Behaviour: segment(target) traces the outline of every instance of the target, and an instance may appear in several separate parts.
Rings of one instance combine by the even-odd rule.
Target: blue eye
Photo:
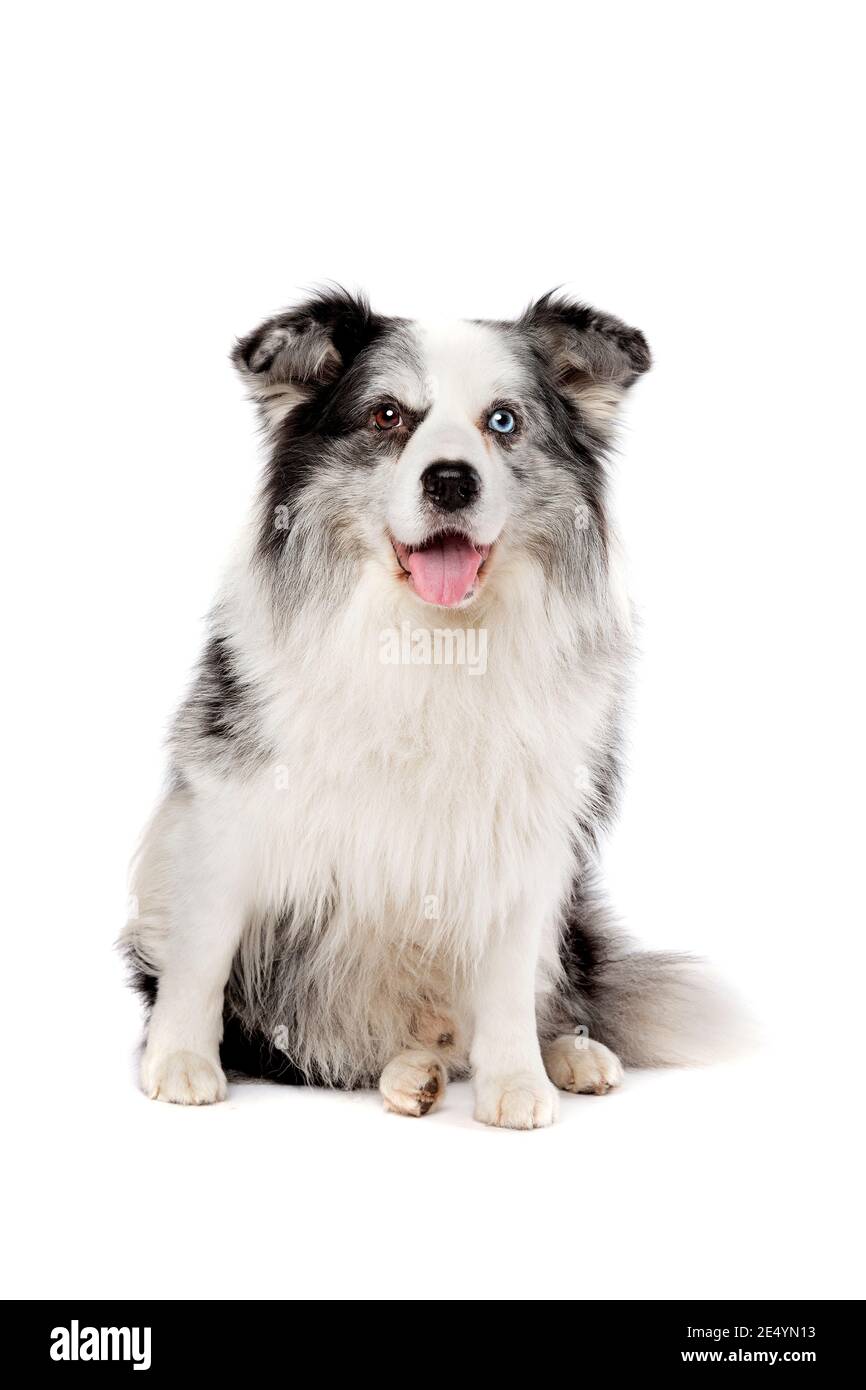
[[[508,434],[514,431],[516,427],[516,422],[512,414],[506,410],[497,410],[491,414],[488,420],[488,427],[493,431],[502,434]]]

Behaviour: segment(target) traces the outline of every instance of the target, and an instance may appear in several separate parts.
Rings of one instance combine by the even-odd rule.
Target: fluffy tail
[[[754,1040],[753,1026],[733,994],[696,958],[671,952],[637,952],[614,924],[606,906],[590,892],[582,888],[575,893],[564,932],[561,953],[564,977],[559,1001],[570,1029],[584,1024],[591,1035],[611,1048],[627,1066],[638,1067],[700,1065],[731,1058],[748,1049]]]

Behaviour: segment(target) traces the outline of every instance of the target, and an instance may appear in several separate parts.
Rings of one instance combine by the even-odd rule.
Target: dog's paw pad
[[[387,1110],[403,1115],[420,1116],[427,1114],[438,1104],[445,1092],[446,1078],[445,1070],[440,1060],[433,1053],[418,1051],[408,1051],[395,1057],[385,1068],[380,1079],[379,1086]]]
[[[476,1094],[475,1119],[490,1126],[527,1130],[551,1125],[555,1121],[558,1111],[558,1099],[555,1090],[544,1075],[520,1074],[501,1078],[476,1079]]]
[[[227,1093],[226,1078],[221,1068],[209,1059],[190,1051],[176,1051],[155,1059],[145,1057],[142,1067],[142,1086],[149,1098],[182,1105],[205,1105],[224,1100]]]
[[[551,1080],[559,1089],[576,1093],[602,1095],[622,1083],[624,1073],[622,1065],[614,1053],[601,1043],[579,1035],[563,1035],[547,1046],[543,1052],[546,1069]]]

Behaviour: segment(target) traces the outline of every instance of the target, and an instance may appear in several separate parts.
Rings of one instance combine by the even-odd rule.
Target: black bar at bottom
[[[448,1357],[448,1317],[431,1337],[435,1312],[422,1300],[401,1319],[386,1311],[380,1318],[366,1310],[355,1334],[351,1304],[321,1320],[295,1305],[279,1301],[67,1301],[9,1302],[3,1306],[5,1345],[15,1347],[16,1364],[58,1377],[128,1374],[155,1377],[192,1371],[241,1376],[265,1369],[305,1375],[311,1357],[321,1373],[330,1374],[344,1353],[351,1373],[410,1376],[419,1359],[425,1375],[437,1359]],[[575,1301],[570,1314],[536,1310],[530,1315],[536,1327],[520,1329],[511,1313],[510,1335],[491,1337],[488,1323],[498,1317],[491,1308],[481,1319],[473,1315],[457,1337],[468,1367],[487,1370],[499,1360],[542,1365],[546,1345],[557,1360],[567,1355],[578,1378],[589,1366],[619,1371],[760,1368],[794,1374],[856,1367],[864,1339],[862,1301],[586,1301]],[[537,1322],[549,1318],[548,1341],[539,1344]]]

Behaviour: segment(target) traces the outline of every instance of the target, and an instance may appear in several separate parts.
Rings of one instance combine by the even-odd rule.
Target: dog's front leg
[[[547,1077],[538,1041],[536,1017],[536,977],[542,926],[535,913],[528,910],[503,925],[489,943],[474,985],[474,1035],[470,1054],[476,1089],[475,1119],[490,1125],[528,1130],[552,1124],[558,1112],[558,1095]]]
[[[247,919],[248,905],[243,888],[241,867],[233,853],[217,852],[192,858],[181,883],[175,885],[172,919],[160,962],[157,997],[151,1015],[141,1067],[141,1086],[149,1098],[190,1105],[209,1104],[226,1098],[226,1080],[219,1060],[225,987],[236,950]]]

